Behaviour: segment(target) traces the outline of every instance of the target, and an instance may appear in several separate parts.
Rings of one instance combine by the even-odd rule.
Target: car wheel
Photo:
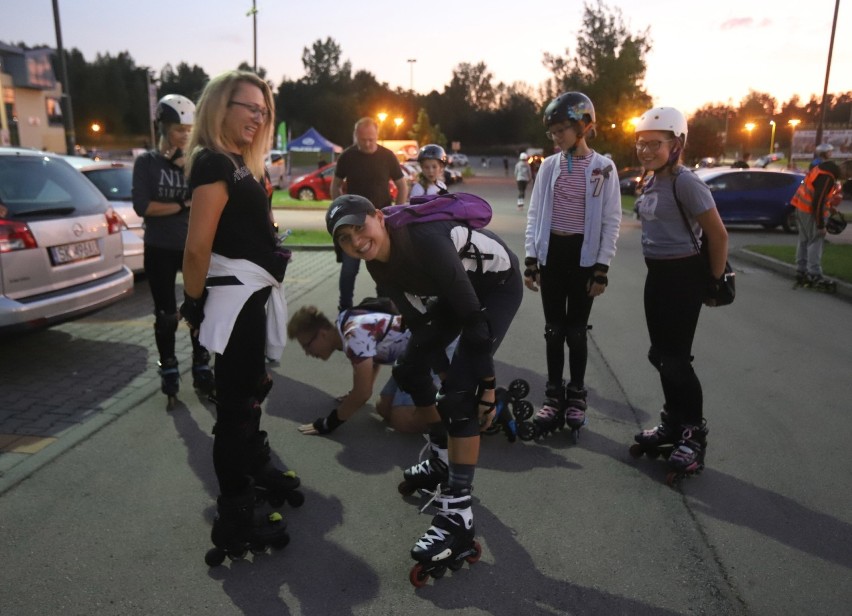
[[[313,189],[307,187],[303,187],[298,192],[298,199],[306,201],[315,200],[316,198]]]
[[[798,233],[798,225],[796,213],[795,208],[791,208],[788,212],[782,224],[783,230],[788,233]]]

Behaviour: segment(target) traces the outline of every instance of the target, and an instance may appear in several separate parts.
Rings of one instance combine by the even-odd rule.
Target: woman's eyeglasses
[[[253,104],[245,103],[237,101],[229,101],[229,105],[237,105],[245,108],[254,116],[260,116],[263,121],[269,118],[270,114],[269,110],[258,106]]]
[[[646,150],[651,153],[656,153],[660,148],[662,144],[668,142],[673,141],[673,139],[669,139],[665,140],[639,141],[636,142],[635,147],[638,153]]]

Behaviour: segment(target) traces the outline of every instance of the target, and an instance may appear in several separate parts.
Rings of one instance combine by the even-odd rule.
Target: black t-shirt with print
[[[398,180],[404,176],[396,156],[389,149],[379,146],[376,152],[369,154],[360,151],[357,147],[353,145],[346,149],[339,157],[335,171],[336,178],[346,180],[346,193],[366,197],[375,207],[380,209],[392,204],[388,182]]]
[[[182,167],[176,165],[156,151],[150,151],[139,156],[134,163],[132,181],[132,197],[134,209],[138,215],[145,218],[145,227],[144,240],[145,244],[159,248],[183,251],[185,244],[188,227],[189,211],[184,210],[168,216],[145,216],[150,202],[175,203],[190,201],[191,192]]]
[[[213,252],[232,259],[247,259],[271,272],[275,272],[275,260],[273,253],[275,246],[275,236],[269,213],[269,203],[263,183],[254,178],[240,155],[231,156],[205,149],[199,153],[191,168],[190,185],[193,189],[203,185],[222,181],[226,184],[229,197],[221,215],[212,246]]]

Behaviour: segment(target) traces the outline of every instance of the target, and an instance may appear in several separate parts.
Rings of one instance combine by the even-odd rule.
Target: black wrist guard
[[[184,301],[180,307],[179,311],[181,315],[186,321],[192,330],[197,330],[204,319],[204,306],[208,293],[207,289],[205,288],[200,298],[193,298],[189,296],[184,291]]]
[[[327,417],[323,418],[319,418],[313,422],[313,426],[319,434],[324,435],[329,434],[335,430],[346,421],[340,420],[337,413],[337,409],[335,407]]]
[[[608,285],[608,278],[605,274],[597,273],[597,272],[593,275],[592,279],[594,283],[599,284],[606,286]]]
[[[524,261],[525,269],[522,275],[526,278],[530,278],[535,282],[539,274],[539,271],[537,258],[533,257],[526,257]]]

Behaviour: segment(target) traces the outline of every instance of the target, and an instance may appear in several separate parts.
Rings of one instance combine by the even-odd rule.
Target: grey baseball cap
[[[326,223],[327,229],[330,235],[334,236],[335,232],[340,226],[347,225],[354,225],[361,226],[365,223],[366,216],[371,214],[377,210],[368,199],[362,196],[357,195],[345,194],[335,199],[330,205],[326,215]]]

